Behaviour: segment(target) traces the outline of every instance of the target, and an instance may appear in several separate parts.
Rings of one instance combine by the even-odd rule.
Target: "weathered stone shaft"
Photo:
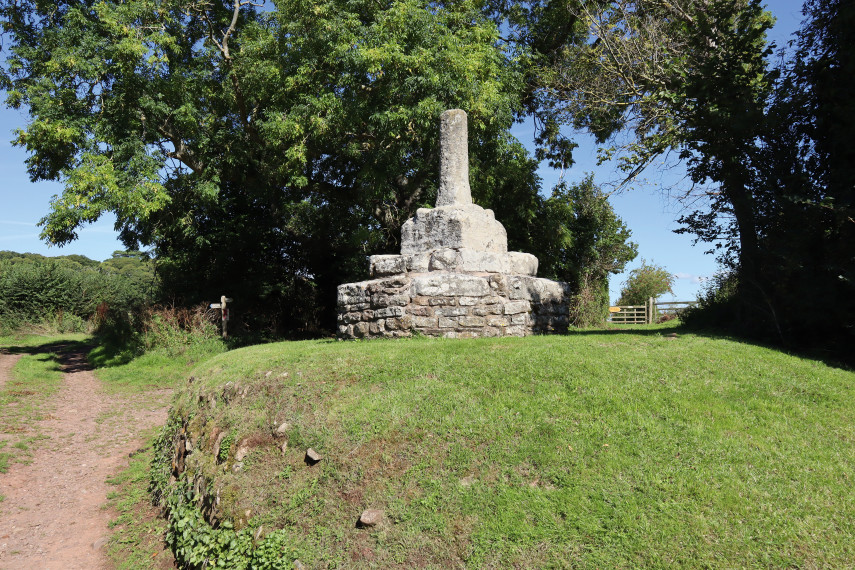
[[[472,204],[471,192],[469,182],[468,151],[467,116],[463,110],[455,109],[442,112],[440,124],[440,175],[438,196],[436,204],[437,207],[453,205],[468,205]]]

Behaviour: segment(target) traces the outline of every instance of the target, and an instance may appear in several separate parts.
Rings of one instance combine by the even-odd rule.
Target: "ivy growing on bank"
[[[154,456],[150,472],[150,491],[154,501],[164,507],[168,524],[166,536],[166,542],[180,567],[189,569],[212,568],[226,568],[236,570],[285,570],[293,568],[298,553],[290,546],[290,538],[287,529],[274,530],[259,539],[255,538],[259,529],[252,526],[236,529],[232,521],[226,520],[215,527],[207,522],[199,509],[200,499],[192,488],[184,473],[179,473],[177,481],[172,482],[172,465],[177,435],[184,424],[178,414],[172,413],[154,443]]]

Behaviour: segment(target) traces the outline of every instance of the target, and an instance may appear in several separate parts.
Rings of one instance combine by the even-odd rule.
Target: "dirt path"
[[[103,508],[110,487],[105,480],[127,464],[128,455],[142,443],[139,438],[142,431],[165,421],[168,394],[164,391],[134,399],[126,396],[105,395],[100,382],[86,364],[82,353],[70,353],[63,358],[64,382],[52,402],[48,418],[34,426],[35,431],[50,437],[40,443],[30,465],[14,464],[6,474],[0,474],[0,493],[6,497],[0,504],[0,569],[102,569],[110,567],[103,548],[109,535],[110,513]],[[0,354],[0,386],[5,382],[17,356]]]
[[[0,389],[4,385],[11,373],[11,370],[20,358],[22,356],[18,354],[10,355],[0,353]]]

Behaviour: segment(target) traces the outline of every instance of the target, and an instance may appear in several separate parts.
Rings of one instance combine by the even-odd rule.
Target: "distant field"
[[[275,528],[286,557],[298,558],[308,567],[581,567],[585,568],[684,567],[855,567],[855,424],[855,373],[750,344],[687,333],[673,325],[616,330],[579,331],[568,335],[462,341],[425,339],[360,342],[288,342],[239,349],[205,360],[186,373],[193,376],[175,400],[175,420],[186,421],[192,444],[185,473],[213,501],[205,508],[214,521],[230,520],[260,541]],[[190,553],[204,550],[193,536],[210,536],[201,523],[184,520],[187,529],[179,543]],[[383,523],[375,528],[355,528],[360,513],[367,508],[383,510]],[[307,467],[303,456],[310,446],[324,457],[318,465]],[[273,432],[285,422],[285,439]]]

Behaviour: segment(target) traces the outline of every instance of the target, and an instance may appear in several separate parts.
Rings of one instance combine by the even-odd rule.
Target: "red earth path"
[[[49,569],[111,569],[104,547],[110,534],[108,526],[112,514],[104,508],[111,488],[105,481],[128,464],[128,455],[142,444],[140,433],[165,421],[169,393],[165,390],[136,397],[105,393],[101,382],[88,366],[83,353],[70,351],[61,357],[64,374],[63,385],[48,405],[49,413],[45,419],[25,429],[48,437],[36,442],[31,464],[12,463],[6,474],[0,474],[0,495],[5,497],[0,503],[0,570]],[[0,386],[5,383],[20,355],[0,354]]]

